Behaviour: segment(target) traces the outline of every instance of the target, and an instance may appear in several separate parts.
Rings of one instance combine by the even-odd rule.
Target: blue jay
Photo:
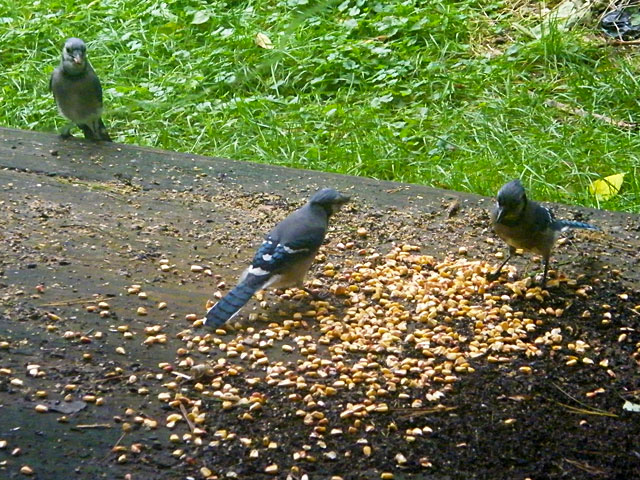
[[[50,89],[53,94],[60,113],[68,119],[78,125],[87,139],[112,141],[101,118],[103,102],[101,84],[95,72],[86,57],[86,45],[80,38],[68,38],[62,50],[62,59],[60,64],[53,72],[50,78]],[[70,131],[73,125],[66,125],[61,132],[62,138],[67,138],[71,136]]]
[[[272,229],[257,251],[250,266],[244,271],[236,287],[232,290],[207,312],[204,325],[215,328],[222,325],[238,313],[241,308],[246,304],[256,291],[270,287],[275,288],[283,288],[301,285],[326,235],[329,217],[340,209],[342,205],[349,201],[349,197],[329,188],[325,188],[315,193],[305,205],[292,213]]]
[[[543,256],[544,270],[542,282],[542,288],[546,283],[550,253],[556,240],[560,233],[572,228],[595,230],[600,230],[599,228],[586,223],[566,220],[556,220],[551,210],[534,201],[527,200],[525,189],[517,178],[502,186],[497,195],[497,201],[491,213],[491,220],[493,228],[497,235],[508,244],[509,251],[506,259],[496,270],[488,275],[489,280],[497,279],[501,270],[518,248]]]

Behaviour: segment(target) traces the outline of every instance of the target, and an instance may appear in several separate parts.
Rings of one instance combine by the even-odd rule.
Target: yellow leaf
[[[254,39],[257,46],[261,48],[268,49],[273,49],[274,47],[270,39],[266,34],[262,33],[258,33]]]
[[[625,174],[621,172],[620,174],[616,174],[597,180],[593,181],[589,188],[589,192],[599,200],[607,200],[618,193],[622,185]]]

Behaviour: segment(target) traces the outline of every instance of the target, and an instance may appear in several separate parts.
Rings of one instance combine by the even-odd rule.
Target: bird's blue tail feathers
[[[208,327],[217,328],[221,326],[238,313],[241,308],[247,303],[254,293],[262,288],[264,282],[256,282],[255,278],[249,278],[241,282],[207,312],[204,325]]]
[[[600,231],[599,227],[592,225],[588,223],[575,221],[565,220],[557,220],[554,225],[555,229],[560,231],[564,231],[568,229],[585,229],[589,230]]]

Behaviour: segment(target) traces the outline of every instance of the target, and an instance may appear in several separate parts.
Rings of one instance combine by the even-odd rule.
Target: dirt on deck
[[[531,278],[540,266],[528,256],[518,256],[497,282],[487,282],[485,274],[497,265],[504,247],[488,228],[489,199],[430,188],[195,156],[114,144],[93,144],[39,133],[0,129],[0,474],[0,478],[77,479],[289,478],[294,479],[640,479],[640,360],[639,217],[556,205],[557,216],[596,223],[605,233],[570,232],[554,251],[550,287],[542,291]],[[230,326],[211,332],[200,325],[207,304],[230,290],[267,230],[325,185],[352,195],[353,201],[333,218],[327,239],[307,279],[314,296],[305,291],[266,292],[253,299]]]

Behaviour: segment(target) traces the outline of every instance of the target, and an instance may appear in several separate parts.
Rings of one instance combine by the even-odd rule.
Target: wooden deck
[[[215,290],[233,283],[266,232],[318,188],[329,186],[352,195],[353,203],[334,219],[328,238],[327,262],[344,263],[342,243],[354,242],[358,249],[386,251],[392,244],[412,243],[433,256],[457,255],[464,245],[469,259],[488,259],[504,248],[487,227],[489,198],[426,187],[186,154],[121,144],[93,143],[78,139],[64,140],[52,134],[0,128],[0,299],[0,341],[9,342],[10,348],[0,350],[0,368],[10,368],[25,385],[19,387],[0,382],[0,430],[9,439],[9,449],[20,446],[22,453],[0,469],[16,479],[19,466],[29,464],[39,472],[56,472],[39,478],[103,478],[106,466],[89,460],[106,457],[122,433],[116,428],[72,431],[54,415],[34,413],[35,390],[48,390],[50,401],[64,396],[64,383],[81,384],[80,391],[108,398],[105,407],[90,406],[74,415],[72,424],[113,424],[113,416],[122,416],[124,405],[160,416],[156,400],[135,392],[157,382],[141,374],[175,359],[175,350],[144,346],[144,328],[160,324],[173,347],[180,346],[175,334],[191,326],[184,316],[191,314],[202,316]],[[640,283],[639,216],[557,205],[560,216],[587,220],[603,227],[605,235],[581,237],[559,248],[552,267],[597,277],[599,271],[619,270],[620,282],[636,290]],[[117,389],[106,379],[117,371],[126,378],[139,372],[135,386]],[[102,317],[85,309],[101,300],[111,303],[109,315]],[[29,376],[24,369],[27,364],[43,365],[44,377]],[[126,294],[131,285],[140,285],[149,298]],[[134,335],[129,341],[118,328],[126,325]],[[146,467],[138,465],[137,478],[166,478],[144,476]],[[121,476],[128,470],[109,461]],[[150,464],[146,475],[155,475],[157,468]],[[366,237],[356,234],[359,227],[369,232]],[[158,302],[167,302],[168,308],[158,311]],[[452,212],[451,205],[457,199],[460,208]],[[104,331],[101,340],[89,336]],[[69,461],[81,449],[77,462]],[[518,259],[519,271],[527,260]],[[147,315],[136,313],[143,306]],[[257,301],[246,312],[257,309]],[[194,264],[205,271],[193,271]]]

